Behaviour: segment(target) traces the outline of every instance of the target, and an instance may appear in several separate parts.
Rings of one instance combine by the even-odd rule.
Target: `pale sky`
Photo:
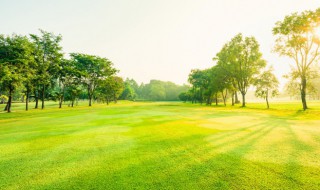
[[[320,7],[320,0],[90,0],[0,0],[0,34],[10,34],[14,33],[26,35],[30,33],[38,33],[39,28],[62,35],[63,37],[62,45],[65,53],[77,52],[96,55],[108,58],[113,62],[115,67],[120,70],[119,76],[133,78],[139,83],[147,83],[151,79],[170,81],[180,84],[187,83],[187,79],[191,69],[197,68],[204,69],[214,65],[212,59],[225,43],[240,32],[247,36],[253,35],[258,40],[264,58],[269,64],[274,66],[277,77],[284,83],[282,75],[288,73],[290,59],[281,58],[276,54],[271,52],[275,39],[272,34],[272,29],[277,21],[294,12],[300,12],[306,10],[314,10]]]

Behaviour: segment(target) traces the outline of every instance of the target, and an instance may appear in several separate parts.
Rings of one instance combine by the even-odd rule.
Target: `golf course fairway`
[[[188,103],[168,102],[120,102],[112,105],[94,104],[92,108],[84,105],[72,108],[66,106],[59,110],[56,105],[47,106],[45,110],[35,110],[23,111],[23,104],[14,106],[11,114],[0,112],[0,189],[13,190],[42,189],[309,189],[320,189],[320,103],[310,102],[310,110],[300,111],[300,103],[279,103],[268,110],[263,103],[248,104],[247,108],[233,107],[194,105]]]

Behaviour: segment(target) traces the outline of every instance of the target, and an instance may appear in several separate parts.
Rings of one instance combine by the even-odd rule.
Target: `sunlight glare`
[[[314,34],[318,37],[320,38],[320,26],[317,26],[314,30]]]

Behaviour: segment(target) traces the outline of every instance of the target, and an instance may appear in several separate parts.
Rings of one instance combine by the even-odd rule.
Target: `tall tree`
[[[92,100],[94,96],[95,91],[99,83],[99,80],[101,80],[111,76],[117,72],[117,70],[112,67],[113,65],[111,61],[106,58],[104,58],[92,55],[83,54],[75,53],[71,53],[70,55],[75,63],[78,70],[80,71],[81,75],[81,79],[84,84],[87,88],[87,90],[89,101],[89,106],[92,106]]]
[[[59,63],[59,66],[56,72],[57,82],[55,93],[55,98],[58,99],[59,103],[59,108],[61,108],[65,97],[65,93],[68,88],[72,91],[69,92],[76,92],[78,91],[73,91],[70,89],[77,89],[77,87],[80,83],[79,84],[80,76],[80,71],[78,70],[77,69],[74,61],[66,59],[62,59]]]
[[[210,81],[209,73],[209,69],[205,70],[194,69],[193,71],[192,69],[190,75],[189,73],[188,81],[192,86],[192,91],[191,89],[192,95],[192,103],[196,103],[198,101],[202,104],[204,99],[204,95],[210,96],[211,94],[210,92],[206,91],[209,85],[209,79]]]
[[[242,34],[237,34],[229,43],[225,44],[221,51],[218,53],[214,59],[217,60],[217,64],[227,72],[229,76],[233,78],[238,90],[241,92],[242,98],[242,107],[245,107],[246,103],[245,95],[246,95],[248,89],[253,82],[256,75],[259,74],[260,70],[266,66],[266,62],[262,58],[262,54],[259,49],[259,45],[254,37],[247,37],[243,38]]]
[[[301,99],[301,94],[302,86],[299,73],[295,68],[291,67],[291,72],[286,75],[283,76],[288,79],[288,81],[285,87],[285,89],[290,96],[291,97],[298,98],[300,97]],[[306,78],[307,84],[306,89],[306,93],[313,94],[316,92],[316,89],[313,83],[313,80],[317,78],[319,76],[318,74],[318,70],[316,67],[312,67],[312,69],[309,69],[306,73]]]
[[[52,33],[47,32],[43,30],[40,30],[41,35],[40,36],[33,34],[29,34],[34,43],[36,48],[35,52],[38,68],[37,79],[36,83],[39,85],[36,93],[41,92],[42,108],[44,110],[44,104],[46,92],[47,89],[55,78],[57,78],[56,74],[59,68],[59,63],[63,55],[61,51],[62,51],[60,44],[62,37],[61,35],[55,35]]]
[[[13,95],[14,91],[19,87],[22,86],[23,82],[25,79],[25,73],[28,72],[28,65],[33,61],[31,56],[32,50],[32,45],[29,41],[27,37],[23,36],[16,35],[8,36],[0,35],[0,82],[4,90],[8,91],[8,96],[9,98],[5,109],[7,112],[11,112],[11,107]]]
[[[31,62],[28,66],[28,72],[24,72],[24,78],[23,82],[24,88],[24,92],[26,99],[25,106],[25,110],[28,111],[29,107],[29,99],[31,94],[35,87],[33,83],[35,81],[36,77],[36,70],[35,66],[36,66],[35,62]]]
[[[271,69],[270,69],[266,71],[265,71],[257,77],[257,78],[254,84],[256,87],[255,95],[258,97],[260,97],[266,100],[267,107],[269,110],[269,97],[273,97],[277,95],[278,95],[278,90],[279,82],[274,74],[273,74]]]
[[[304,110],[308,109],[306,97],[307,85],[307,74],[310,69],[310,67],[320,59],[320,34],[317,34],[318,30],[320,26],[320,8],[314,11],[305,11],[300,14],[294,13],[290,15],[285,17],[283,21],[279,21],[273,29],[273,34],[277,37],[276,41],[275,50],[277,52],[282,56],[287,56],[294,60],[296,70],[300,79],[301,86],[300,90],[302,105]]]

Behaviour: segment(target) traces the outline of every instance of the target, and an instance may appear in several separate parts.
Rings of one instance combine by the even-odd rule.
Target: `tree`
[[[228,91],[234,90],[232,88],[232,77],[228,75],[228,73],[219,65],[214,65],[210,70],[210,78],[211,76],[210,84],[212,91],[213,92],[215,93],[216,101],[216,106],[218,103],[218,99],[217,101],[218,95],[219,91],[221,95],[225,106],[226,106],[226,102],[228,93]]]
[[[279,82],[274,74],[273,74],[271,69],[265,71],[257,77],[257,78],[254,84],[256,87],[255,96],[260,97],[266,100],[267,107],[269,110],[269,97],[273,97],[277,95],[278,95],[278,90]]]
[[[249,87],[253,82],[256,75],[259,74],[260,70],[265,67],[266,63],[262,58],[262,54],[259,49],[259,45],[254,37],[247,37],[243,38],[242,34],[237,34],[234,38],[233,37],[229,43],[225,44],[221,51],[217,54],[214,60],[217,60],[217,64],[233,79],[232,83],[236,84],[237,89],[241,92],[242,98],[242,107],[245,107],[246,103],[245,96]]]
[[[28,111],[29,100],[31,93],[34,89],[34,85],[33,82],[34,82],[36,77],[35,75],[36,71],[35,64],[29,64],[32,65],[28,67],[29,72],[24,72],[25,74],[23,83],[24,87],[24,92],[26,99],[25,106],[25,110]]]
[[[166,98],[166,93],[165,88],[161,81],[157,80],[151,80],[149,84],[150,86],[148,96],[150,100],[157,101],[164,101]]]
[[[140,92],[139,87],[137,83],[134,79],[131,79],[127,78],[124,82],[123,87],[124,85],[124,88],[120,96],[120,99],[125,100],[132,100],[132,101],[136,99],[138,95],[137,93],[139,90]]]
[[[43,30],[40,30],[41,35],[39,36],[33,34],[29,34],[36,48],[34,53],[35,55],[35,59],[37,63],[37,76],[35,84],[40,86],[35,88],[37,92],[35,92],[36,100],[38,102],[38,95],[41,91],[42,109],[44,109],[44,102],[47,88],[52,84],[55,78],[57,78],[56,74],[59,67],[59,63],[63,55],[61,51],[62,49],[59,43],[63,40],[61,35],[55,35],[52,33],[47,32]],[[36,109],[38,104],[36,103]]]
[[[206,93],[206,94],[208,98],[211,94],[211,92],[206,91],[208,92],[204,92],[207,90],[209,83],[209,76],[208,74],[209,70],[205,70],[193,69],[189,75],[188,80],[188,81],[192,86],[191,95],[192,93],[192,103],[196,103],[198,100],[202,105],[204,98],[204,94]]]
[[[279,21],[273,29],[273,34],[277,37],[274,51],[278,52],[282,56],[286,56],[294,60],[295,64],[295,68],[300,79],[301,89],[300,87],[300,92],[303,109],[305,110],[308,108],[306,99],[307,83],[307,74],[313,64],[319,61],[320,55],[320,34],[316,34],[316,28],[320,26],[320,8],[314,11],[307,11],[300,13],[302,14],[294,13],[285,17],[283,21]]]
[[[184,102],[187,102],[189,99],[190,98],[188,92],[181,92],[178,97],[179,97],[180,100]]]
[[[79,70],[81,75],[81,79],[84,85],[86,85],[89,101],[89,106],[92,106],[92,98],[93,100],[95,90],[99,83],[99,80],[101,80],[111,76],[118,71],[112,67],[112,62],[106,58],[104,58],[92,55],[83,54],[75,53],[71,53],[70,55],[75,63],[77,70]]]
[[[295,68],[291,67],[291,70],[289,74],[283,76],[289,80],[285,86],[285,87],[286,92],[291,96],[289,97],[299,98],[300,95],[300,99],[301,97],[301,92],[300,94],[298,93],[302,91],[302,86],[299,73]],[[315,94],[317,90],[315,86],[314,81],[319,76],[316,67],[312,67],[314,68],[308,70],[305,75],[306,77],[307,84],[306,89],[306,94]]]
[[[124,86],[124,82],[122,78],[117,76],[112,76],[100,81],[100,84],[97,89],[99,99],[100,98],[104,100],[102,101],[106,100],[107,104],[109,104],[109,102],[113,100],[116,104],[117,102],[117,100],[123,91]]]
[[[8,36],[0,35],[0,82],[4,90],[8,91],[8,100],[7,105],[5,109],[7,112],[11,112],[11,107],[13,95],[14,91],[19,87],[22,86],[23,82],[25,79],[25,73],[28,72],[28,65],[33,61],[31,56],[32,50],[32,45],[29,41],[27,37],[23,36],[16,35]]]
[[[62,59],[59,64],[55,74],[57,78],[57,84],[55,88],[55,92],[54,93],[55,99],[58,99],[59,103],[59,108],[62,108],[62,104],[65,98],[65,94],[67,89],[72,94],[71,96],[72,106],[75,99],[79,91],[78,87],[80,84],[80,71],[78,70],[77,69],[74,61],[66,59]]]
[[[123,100],[129,100],[134,101],[136,96],[136,94],[134,90],[128,83],[124,83],[124,89],[120,97]]]

